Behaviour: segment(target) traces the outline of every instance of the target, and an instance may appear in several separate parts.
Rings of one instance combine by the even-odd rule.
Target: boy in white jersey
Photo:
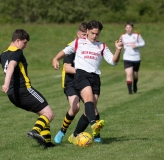
[[[126,34],[121,35],[120,39],[122,40],[124,47],[124,52],[123,57],[124,63],[124,67],[126,75],[126,81],[128,89],[129,94],[136,93],[137,91],[138,73],[140,65],[141,58],[140,55],[139,48],[144,46],[145,45],[145,41],[142,38],[140,34],[136,33],[133,32],[133,23],[129,22],[128,21],[125,25]],[[133,93],[132,90],[132,79],[133,81]]]
[[[85,108],[85,114],[91,126],[93,136],[97,136],[98,135],[100,130],[104,125],[104,120],[102,120],[96,121],[95,113],[94,109],[97,104],[98,98],[100,94],[100,86],[101,84],[99,75],[101,74],[100,69],[99,69],[102,58],[103,57],[108,63],[112,65],[116,65],[119,60],[122,47],[122,42],[118,41],[118,40],[115,42],[116,50],[114,55],[112,54],[106,45],[101,42],[97,41],[99,35],[103,27],[101,23],[98,21],[90,21],[87,25],[87,38],[85,39],[75,39],[70,46],[67,47],[63,50],[58,53],[54,58],[52,64],[52,65],[57,71],[59,68],[59,64],[58,60],[62,59],[65,55],[68,55],[76,52],[75,61],[75,67],[76,71],[75,76],[75,88],[79,91],[82,98],[84,102]],[[76,136],[81,132],[79,128],[78,132],[75,131],[68,139],[70,143],[76,144],[75,139]],[[80,125],[76,127],[80,128]]]
[[[76,72],[75,68],[74,67],[75,54],[73,54],[66,56],[63,60],[62,79],[62,85],[65,94],[69,103],[70,107],[64,118],[63,123],[61,128],[58,132],[54,138],[55,143],[60,144],[67,131],[68,128],[72,122],[78,112],[80,108],[80,97],[79,92],[75,89],[74,84],[74,75]],[[86,38],[87,33],[87,22],[83,22],[78,26],[77,37],[80,38]],[[86,116],[83,114],[80,118],[79,122],[80,124],[80,130],[86,130],[84,129],[88,127],[89,122]],[[102,143],[101,142],[100,134],[95,137],[94,138],[94,142]],[[96,120],[99,120],[99,115],[97,107],[95,108]],[[71,43],[67,44],[70,45]]]

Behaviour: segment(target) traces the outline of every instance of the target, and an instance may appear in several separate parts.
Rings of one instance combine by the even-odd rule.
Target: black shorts
[[[140,61],[130,61],[124,60],[124,69],[131,67],[133,67],[133,71],[138,72],[139,70],[140,65]]]
[[[42,94],[38,92],[38,91],[33,88],[28,88],[30,89],[26,89],[22,91],[18,91],[10,95],[8,95],[9,99],[15,106],[25,110],[27,111],[31,111],[35,113],[39,112],[40,111],[48,105],[47,101],[46,100],[42,95]]]
[[[77,69],[76,72],[74,80],[75,88],[79,91],[80,91],[84,88],[88,86],[91,86],[93,94],[101,95],[100,94],[100,88],[101,84],[99,75],[94,73],[89,73],[83,70]]]
[[[76,96],[80,97],[80,95],[78,91],[76,90],[74,86],[70,87],[66,88],[65,87],[64,92],[67,97],[69,96],[78,95]]]

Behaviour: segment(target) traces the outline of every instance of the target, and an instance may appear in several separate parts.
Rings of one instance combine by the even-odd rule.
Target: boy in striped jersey
[[[109,49],[104,43],[97,41],[98,38],[103,26],[99,21],[90,21],[87,25],[87,38],[85,39],[76,39],[67,47],[58,53],[54,58],[52,62],[52,65],[57,71],[60,67],[59,66],[59,60],[63,58],[66,55],[73,54],[76,50],[75,59],[75,67],[76,71],[75,76],[75,88],[80,92],[80,96],[82,97],[85,106],[84,109],[85,114],[91,126],[92,134],[94,137],[98,135],[100,130],[104,125],[104,120],[102,120],[96,121],[95,110],[94,110],[96,105],[97,105],[99,94],[100,96],[100,86],[101,84],[99,75],[101,74],[100,69],[100,64],[103,56],[108,63],[112,65],[116,65],[119,60],[122,47],[122,42],[118,41],[119,40],[115,41],[116,50],[114,55],[111,53]],[[80,130],[80,125],[79,122],[74,132],[67,140],[71,143],[76,144],[75,137],[83,130]]]
[[[145,45],[145,41],[142,38],[140,34],[133,32],[133,27],[134,27],[133,23],[129,22],[128,21],[125,25],[125,29],[126,33],[121,35],[120,39],[122,40],[124,47],[123,59],[124,63],[124,67],[126,75],[126,81],[129,94],[136,93],[138,89],[137,87],[138,77],[138,70],[139,72],[140,62],[141,60],[139,48],[144,46]],[[133,92],[132,89],[132,80],[133,82]]]
[[[42,94],[32,87],[31,84],[27,71],[27,64],[28,66],[25,56],[24,58],[23,50],[26,46],[28,41],[30,40],[30,36],[29,35],[25,30],[21,29],[16,29],[12,36],[12,40],[10,45],[7,50],[2,53],[0,57],[0,61],[2,65],[3,70],[5,74],[5,78],[4,83],[2,87],[2,92],[7,93],[9,99],[15,106],[25,110],[33,112],[39,115],[39,116],[34,125],[31,131],[29,131],[26,135],[34,139],[41,145],[45,148],[54,147],[54,144],[51,142],[50,123],[53,119],[54,118],[54,114],[52,110],[48,104],[46,100],[42,95]]]

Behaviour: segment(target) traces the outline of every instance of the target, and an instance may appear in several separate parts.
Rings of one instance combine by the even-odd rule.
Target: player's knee
[[[54,115],[55,116],[53,111],[51,110],[53,109],[47,109],[44,114],[46,115],[50,122],[51,121],[54,119]]]

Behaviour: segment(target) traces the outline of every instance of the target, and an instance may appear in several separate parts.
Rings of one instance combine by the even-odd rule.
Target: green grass
[[[164,62],[163,57],[163,42],[164,32],[161,32],[164,26],[164,24],[137,24],[135,28],[142,36],[146,42],[146,46],[141,49],[142,62],[139,74],[139,80],[138,85],[139,89],[138,94],[128,95],[125,80],[125,74],[123,68],[122,56],[117,67],[110,66],[103,60],[101,67],[102,74],[101,79],[102,84],[101,89],[101,95],[99,99],[98,106],[101,118],[105,120],[105,127],[101,132],[101,136],[103,140],[104,144],[94,144],[88,148],[80,148],[68,143],[67,138],[73,131],[79,118],[83,111],[83,104],[81,104],[81,109],[75,118],[61,144],[52,149],[44,150],[38,146],[34,141],[26,137],[26,133],[31,129],[37,117],[35,114],[21,110],[13,106],[9,101],[5,93],[0,92],[0,120],[1,124],[0,139],[0,159],[3,160],[46,160],[80,160],[84,159],[88,160],[92,159],[97,160],[149,160],[162,160],[164,156],[163,150],[164,146],[164,139],[163,135],[164,131],[164,109],[163,111],[164,103],[164,81],[163,77],[164,73],[163,66]],[[1,25],[0,36],[0,47],[2,51],[6,49],[10,42],[12,32],[17,28],[24,28],[30,33],[31,39],[27,47],[24,52],[29,65],[29,76],[32,82],[33,87],[40,91],[48,101],[55,113],[55,119],[51,122],[52,139],[60,128],[65,114],[69,107],[65,96],[61,87],[61,71],[55,71],[51,65],[52,58],[71,41],[75,38],[75,35],[78,24],[72,25],[25,25]],[[112,52],[114,52],[114,42],[124,31],[124,25],[112,24],[104,24],[104,28],[100,36],[100,40],[106,43]],[[3,85],[4,76],[1,68],[0,73],[0,84]],[[89,127],[86,132],[90,132]]]

